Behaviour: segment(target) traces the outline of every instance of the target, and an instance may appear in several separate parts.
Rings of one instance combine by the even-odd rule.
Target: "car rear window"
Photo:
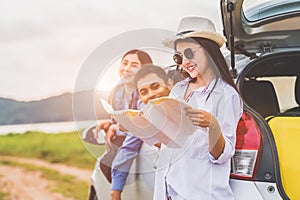
[[[244,0],[243,3],[242,7],[242,11],[244,14],[245,18],[249,21],[253,22],[260,21],[260,20],[284,14],[291,13],[299,12],[300,10],[300,0]]]

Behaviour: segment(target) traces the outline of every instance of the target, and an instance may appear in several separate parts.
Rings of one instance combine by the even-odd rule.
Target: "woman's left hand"
[[[206,128],[209,127],[209,132],[208,130],[209,136],[209,151],[214,158],[218,159],[222,153],[225,147],[225,140],[223,136],[218,122],[216,118],[210,113],[203,110],[188,108],[190,109],[186,109],[186,114],[191,120],[194,125]]]
[[[211,126],[214,120],[214,117],[211,115],[212,114],[203,110],[188,108],[184,110],[186,110],[186,114],[191,120],[194,125],[202,127],[207,127]]]

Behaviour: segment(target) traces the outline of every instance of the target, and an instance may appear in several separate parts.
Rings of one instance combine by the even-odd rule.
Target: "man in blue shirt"
[[[135,76],[134,80],[141,102],[137,104],[139,109],[144,105],[150,100],[164,96],[168,96],[172,86],[172,81],[170,81],[165,71],[160,67],[152,65],[146,65],[139,70]],[[112,167],[111,176],[112,174],[112,181],[111,200],[121,200],[121,193],[125,184],[130,168],[134,159],[139,153],[143,141],[129,133],[126,138],[122,145],[119,149],[117,154],[113,162]],[[155,146],[160,147],[160,143]]]

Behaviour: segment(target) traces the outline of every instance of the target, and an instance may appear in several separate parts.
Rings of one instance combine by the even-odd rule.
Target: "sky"
[[[124,1],[120,0],[65,0],[61,1],[45,0],[0,0],[0,97],[10,98],[23,101],[37,100],[61,94],[65,92],[73,92],[75,83],[82,66],[93,51],[102,44],[113,37],[128,31],[147,28],[155,28],[176,31],[181,18],[187,16],[202,16],[211,19],[215,24],[218,32],[222,34],[219,0],[153,0],[149,1],[133,0]],[[115,82],[110,82],[110,88]],[[105,76],[113,76],[109,74]]]

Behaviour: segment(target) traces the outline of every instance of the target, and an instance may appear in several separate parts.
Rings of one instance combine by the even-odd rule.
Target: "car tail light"
[[[238,124],[237,131],[236,146],[236,150],[235,154],[232,159],[231,178],[242,179],[247,179],[251,180],[255,178],[255,168],[257,164],[262,143],[262,139],[260,130],[253,118],[248,112],[244,112]]]

